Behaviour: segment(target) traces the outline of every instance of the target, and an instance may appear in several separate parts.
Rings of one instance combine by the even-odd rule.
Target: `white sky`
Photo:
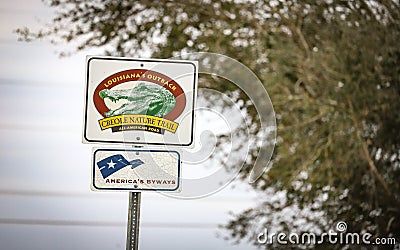
[[[91,145],[82,145],[81,140],[85,56],[92,52],[86,51],[60,60],[54,51],[62,49],[43,42],[24,43],[18,42],[13,30],[26,25],[33,27],[38,25],[37,19],[47,19],[51,13],[39,0],[14,0],[0,2],[0,104],[2,108],[0,122],[0,159],[1,163],[0,188],[0,249],[125,249],[128,193],[96,193],[89,190],[90,183]],[[229,217],[228,210],[237,212],[252,206],[255,201],[255,193],[245,185],[238,185],[242,188],[233,189],[229,187],[210,197],[194,200],[179,200],[166,197],[156,193],[145,193],[142,197],[140,249],[254,249],[249,245],[233,246],[217,237],[217,225],[226,222]],[[187,170],[192,179],[196,172]],[[199,170],[199,175],[206,172]]]

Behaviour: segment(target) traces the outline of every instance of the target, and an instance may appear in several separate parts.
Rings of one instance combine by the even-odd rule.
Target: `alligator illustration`
[[[176,101],[172,93],[166,89],[161,86],[155,84],[151,84],[139,83],[136,87],[129,89],[113,90],[105,89],[99,92],[100,97],[103,99],[107,98],[112,101],[115,102],[122,99],[128,100],[129,102],[122,105],[118,108],[107,112],[104,114],[106,117],[110,117],[118,115],[137,114],[143,114],[155,116],[162,117],[169,113],[176,106]]]

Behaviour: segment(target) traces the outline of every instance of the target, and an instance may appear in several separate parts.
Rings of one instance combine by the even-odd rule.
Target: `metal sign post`
[[[127,235],[126,250],[138,250],[139,241],[139,229],[140,215],[141,193],[139,192],[130,192],[129,195],[128,217],[127,231]]]
[[[86,76],[84,114],[82,143],[123,144],[126,148],[121,149],[111,148],[94,148],[92,155],[92,167],[91,190],[96,191],[129,191],[129,201],[126,250],[138,250],[141,192],[146,191],[179,192],[181,188],[181,157],[177,149],[169,150],[168,146],[185,147],[194,147],[195,100],[197,93],[198,65],[197,61],[179,60],[141,59],[114,57],[86,56]],[[127,149],[127,145],[138,147],[146,147],[139,149]],[[146,148],[158,145],[162,148]]]

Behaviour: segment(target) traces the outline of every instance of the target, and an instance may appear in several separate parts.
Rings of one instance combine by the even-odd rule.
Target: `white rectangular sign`
[[[105,190],[138,191],[179,191],[181,184],[181,164],[179,152],[171,150],[145,150],[123,149],[100,149],[98,148],[93,150],[92,175],[92,182],[91,189],[97,191]]]
[[[194,112],[197,84],[198,64],[194,61],[148,59],[138,59],[107,57],[88,56],[86,62],[86,83],[83,139],[83,143],[114,143],[185,146],[192,146],[194,137]]]

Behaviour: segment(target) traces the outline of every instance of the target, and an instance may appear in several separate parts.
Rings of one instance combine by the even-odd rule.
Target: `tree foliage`
[[[124,56],[138,56],[150,52],[152,56],[165,58],[186,52],[205,51],[220,53],[237,59],[252,69],[263,82],[270,95],[275,109],[278,127],[277,147],[272,160],[274,166],[253,186],[264,193],[260,205],[235,216],[226,226],[231,237],[238,240],[247,238],[254,242],[257,233],[278,221],[283,230],[307,230],[296,222],[303,219],[317,229],[326,231],[333,227],[336,221],[346,221],[350,232],[369,232],[378,237],[390,236],[399,239],[400,225],[400,37],[400,6],[397,0],[368,1],[364,0],[342,1],[338,0],[238,1],[225,0],[209,1],[181,0],[139,1],[117,0],[100,1],[58,0],[47,0],[46,4],[57,10],[52,23],[37,32],[23,27],[17,30],[21,38],[27,40],[45,37],[56,43],[75,42],[77,51],[92,47],[104,47],[109,54]],[[288,208],[311,213],[298,212],[296,216],[283,213]],[[280,194],[281,200],[271,199],[274,194]],[[225,85],[221,85],[220,90],[230,89]],[[248,176],[246,170],[241,176]]]

